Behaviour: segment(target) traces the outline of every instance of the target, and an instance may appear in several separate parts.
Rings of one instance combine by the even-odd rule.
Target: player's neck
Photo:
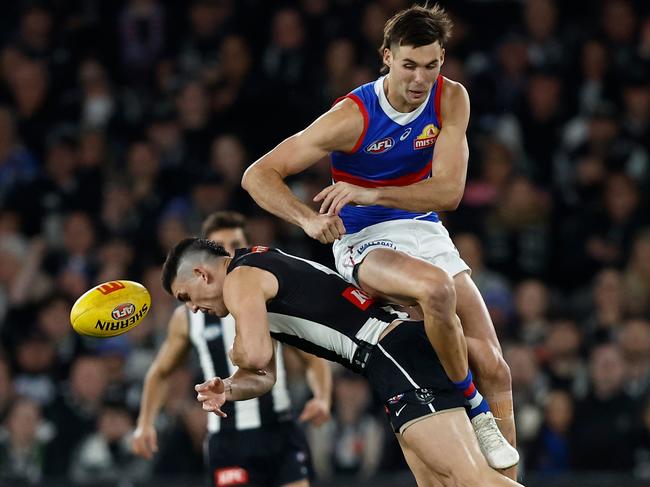
[[[385,96],[392,108],[401,113],[409,113],[414,111],[425,102],[415,104],[410,104],[402,97],[397,94],[392,88],[394,85],[391,84],[390,75],[390,74],[384,77],[383,84],[383,88]]]

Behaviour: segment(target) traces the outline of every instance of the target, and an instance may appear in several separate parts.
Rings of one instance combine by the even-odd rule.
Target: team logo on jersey
[[[404,396],[404,394],[402,393],[389,398],[387,402],[390,404],[397,404]]]
[[[353,304],[360,309],[365,311],[374,301],[370,296],[363,291],[353,286],[349,286],[343,291],[342,296]]]
[[[404,141],[410,134],[412,130],[410,126],[409,128],[407,128],[405,132],[401,135],[399,140],[402,141]]]
[[[249,481],[249,477],[248,473],[245,469],[238,467],[229,467],[225,468],[216,469],[214,473],[215,480],[215,484],[220,487],[247,484]]]
[[[395,144],[394,140],[390,136],[380,140],[375,141],[365,148],[365,152],[371,154],[378,154],[386,152],[393,148]]]
[[[415,150],[424,149],[430,147],[434,145],[437,138],[440,130],[433,124],[427,124],[424,128],[421,134],[416,137],[413,142],[413,146]]]

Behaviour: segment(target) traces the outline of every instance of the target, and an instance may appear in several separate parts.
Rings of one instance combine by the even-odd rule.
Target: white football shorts
[[[385,248],[403,252],[411,256],[428,262],[444,270],[453,277],[461,272],[470,271],[468,265],[462,260],[447,231],[442,223],[408,219],[383,222],[369,226],[355,233],[344,236],[333,243],[333,251],[337,271],[348,281],[357,285],[353,277],[354,266],[362,261],[368,253],[376,249]]]

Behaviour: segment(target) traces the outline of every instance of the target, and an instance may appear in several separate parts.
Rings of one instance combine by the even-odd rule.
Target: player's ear
[[[393,56],[392,52],[389,48],[385,48],[383,52],[383,61],[384,65],[388,68],[389,70],[393,61]]]
[[[444,65],[445,56],[445,52],[446,52],[444,48],[441,49],[440,66],[442,67],[443,63]]]
[[[210,282],[209,281],[209,274],[205,268],[201,266],[197,266],[193,268],[193,274],[197,277],[204,281],[206,283]]]

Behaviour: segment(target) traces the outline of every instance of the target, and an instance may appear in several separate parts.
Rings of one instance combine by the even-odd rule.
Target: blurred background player
[[[304,434],[292,415],[291,404],[287,387],[281,346],[278,350],[278,380],[272,391],[258,398],[230,404],[225,410],[229,417],[224,420],[214,414],[209,414],[206,465],[212,484],[216,487],[227,484],[227,479],[238,479],[238,485],[249,485],[273,487],[307,487],[309,483],[310,460]],[[235,335],[235,322],[231,315],[221,318],[200,312],[192,313],[184,306],[179,306],[170,319],[167,337],[147,373],[137,426],[133,440],[133,452],[150,460],[158,449],[155,419],[169,392],[169,376],[183,361],[190,347],[195,347],[206,380],[216,375],[224,377],[231,375],[236,368],[228,357]],[[305,363],[308,382],[314,397],[306,403],[299,420],[319,425],[330,419],[331,371],[326,361],[293,348],[290,353],[297,353]],[[248,246],[244,216],[235,212],[218,212],[209,216],[204,222],[202,230],[204,236],[222,246],[233,256],[235,249]]]

